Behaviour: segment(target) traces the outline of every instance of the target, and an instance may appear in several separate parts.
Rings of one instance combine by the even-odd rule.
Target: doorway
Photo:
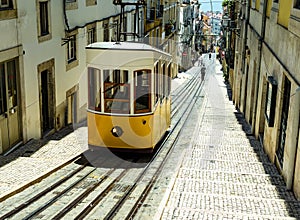
[[[20,118],[19,95],[18,96],[19,91],[17,82],[19,81],[17,72],[18,68],[18,63],[16,58],[12,60],[0,63],[0,134],[1,132],[0,139],[0,153],[7,151],[11,147],[18,143],[22,139],[21,135],[20,122],[21,122]]]
[[[54,127],[54,118],[55,120],[54,113],[55,104],[54,99],[54,83],[53,74],[50,68],[45,70],[43,70],[40,74],[40,99],[41,107],[40,105],[41,111],[41,126],[42,136],[44,136],[48,134],[53,131]]]

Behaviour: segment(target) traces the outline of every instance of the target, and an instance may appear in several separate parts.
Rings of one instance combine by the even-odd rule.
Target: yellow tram
[[[121,150],[127,149],[147,151],[152,151],[167,131],[170,125],[171,100],[170,99],[172,59],[171,55],[146,44],[134,42],[99,42],[88,45],[86,48],[88,79],[88,107],[87,114],[88,136],[88,143],[90,148],[99,147],[104,147]]]

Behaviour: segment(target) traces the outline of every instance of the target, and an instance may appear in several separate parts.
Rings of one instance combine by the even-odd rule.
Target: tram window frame
[[[166,63],[162,64],[162,88],[161,86],[162,90],[162,99],[164,99],[167,95],[167,90],[166,92],[167,87],[166,82],[166,68],[165,64]]]
[[[88,108],[92,110],[99,111],[101,111],[101,86],[100,88],[101,82],[101,70],[96,68],[90,67],[88,67]],[[98,70],[98,74],[94,72]]]
[[[141,69],[139,70],[135,70],[134,73],[134,113],[138,114],[139,113],[146,113],[151,112],[151,101],[152,97],[151,92],[152,85],[151,78],[151,69]],[[145,104],[145,100],[146,98],[147,102]],[[139,73],[143,75],[137,75],[139,74]],[[140,97],[140,94],[144,94],[142,95]],[[145,75],[146,73],[146,77],[144,77]],[[140,102],[137,101],[140,100]],[[144,108],[141,107],[145,106],[144,107]],[[138,106],[139,103],[139,108]]]
[[[167,97],[169,97],[171,92],[171,73],[172,67],[171,69],[171,65],[170,63],[167,67],[168,71],[166,72],[168,73],[167,76],[167,84],[168,86],[167,91]]]
[[[109,113],[118,113],[129,114],[130,112],[130,85],[128,81],[129,77],[129,71],[127,70],[113,69],[115,70],[109,70],[105,69],[107,70],[103,70],[103,85],[104,91],[103,89],[104,97],[104,112]]]
[[[159,100],[159,62],[157,62],[154,67],[154,71],[155,83],[155,104],[157,104]]]

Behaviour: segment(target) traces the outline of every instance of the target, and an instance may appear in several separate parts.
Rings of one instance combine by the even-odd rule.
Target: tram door
[[[18,103],[17,76],[17,72],[16,74],[17,69],[16,64],[17,66],[16,60],[12,60],[4,63],[0,63],[0,133],[1,131],[0,139],[0,153],[4,152],[19,141],[21,137],[20,131]]]

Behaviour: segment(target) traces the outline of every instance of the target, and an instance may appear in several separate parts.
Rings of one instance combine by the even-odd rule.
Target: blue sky
[[[199,3],[201,3],[200,10],[205,12],[207,11],[211,11],[211,5],[209,0],[200,0]],[[212,0],[213,11],[221,11],[222,13],[222,1],[218,0]]]

